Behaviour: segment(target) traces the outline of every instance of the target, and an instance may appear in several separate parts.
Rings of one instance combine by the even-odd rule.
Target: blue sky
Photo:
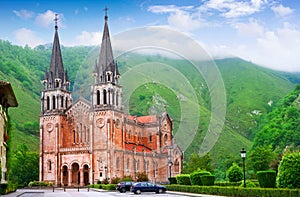
[[[300,71],[300,9],[300,2],[296,0],[178,0],[172,1],[168,0],[160,1],[155,0],[99,1],[94,0],[86,1],[64,1],[54,0],[50,1],[42,0],[38,1],[32,0],[24,1],[18,0],[0,0],[0,27],[0,39],[9,41],[14,44],[33,47],[38,45],[52,42],[54,30],[54,14],[59,13],[59,32],[61,44],[68,46],[81,45],[99,45],[101,41],[104,14],[103,7],[108,6],[110,32],[112,36],[134,28],[152,26],[167,27],[187,35],[199,43],[208,53],[217,58],[236,56],[270,68],[287,71]]]

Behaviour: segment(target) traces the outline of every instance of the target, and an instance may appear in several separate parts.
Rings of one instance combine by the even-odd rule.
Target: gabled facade
[[[58,185],[70,186],[75,185],[85,185],[117,177],[131,176],[135,180],[137,173],[146,172],[149,179],[154,182],[167,182],[169,177],[180,173],[182,166],[182,151],[173,141],[173,125],[172,120],[166,112],[162,114],[150,116],[135,117],[124,113],[122,107],[122,87],[119,83],[120,74],[113,56],[108,26],[108,17],[105,15],[105,21],[103,35],[99,57],[95,62],[93,75],[95,79],[94,84],[91,84],[91,102],[81,97],[73,103],[72,94],[68,89],[69,83],[67,71],[64,70],[56,24],[50,68],[46,72],[43,81],[44,85],[41,100],[40,133],[40,181],[48,181]]]

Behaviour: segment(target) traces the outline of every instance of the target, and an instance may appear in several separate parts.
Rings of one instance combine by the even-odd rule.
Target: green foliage
[[[38,153],[32,152],[30,152],[25,144],[21,144],[14,153],[9,172],[9,179],[15,182],[20,184],[24,184],[28,183],[33,180],[37,180],[39,177],[39,157]]]
[[[116,189],[116,184],[105,184],[107,185],[102,185],[102,189],[111,191]]]
[[[294,91],[293,91],[283,98],[278,106],[264,118],[266,123],[266,125],[256,134],[253,145],[255,147],[262,145],[268,145],[272,146],[272,150],[276,150],[281,153],[287,146],[296,147],[300,146],[300,115],[299,108],[297,104],[300,101],[297,101],[300,91],[297,85]]]
[[[0,184],[0,195],[5,194],[7,194],[11,192],[15,192],[17,190],[18,186],[17,184],[13,184],[12,182],[8,182],[8,184]]]
[[[210,186],[214,185],[215,177],[214,175],[202,175],[201,177],[200,175],[201,183],[203,186]]]
[[[177,182],[176,177],[169,177],[168,179],[171,185],[172,184],[177,184]]]
[[[49,187],[53,186],[53,182],[49,182],[39,181],[31,181],[31,183],[30,181],[28,185],[29,187],[40,186],[45,186]]]
[[[112,179],[111,177],[111,184],[116,184],[120,182],[121,182],[121,178],[117,177],[113,177]]]
[[[267,170],[270,169],[270,164],[275,158],[275,154],[273,151],[271,146],[260,145],[250,152],[247,162],[250,168],[254,170],[254,172]]]
[[[142,172],[138,172],[137,174],[136,172],[137,181],[139,182],[148,181],[149,179],[148,180],[148,175],[146,173]]]
[[[249,180],[246,180],[246,188],[256,188],[257,186],[255,183]],[[244,182],[243,181],[239,181],[240,184],[239,187],[244,187]]]
[[[188,174],[198,170],[198,169],[202,169],[210,172],[214,171],[212,169],[212,160],[209,153],[205,155],[202,157],[198,156],[200,155],[196,153],[193,153],[190,157],[188,162],[184,165],[182,172]]]
[[[243,173],[241,168],[235,163],[233,163],[231,167],[227,170],[226,175],[229,181],[232,182],[237,182],[243,179]]]
[[[259,182],[260,186],[260,187],[265,188],[275,188],[276,186],[276,171],[272,170],[267,170],[269,171],[258,171],[257,174],[257,178]]]
[[[176,175],[176,179],[178,184],[183,185],[191,185],[190,176],[189,174],[178,174],[180,175]]]
[[[277,187],[284,188],[300,188],[300,152],[297,152],[293,153],[288,153],[284,155],[279,165],[278,171],[277,182]]]
[[[229,187],[207,186],[196,186],[176,185],[166,185],[167,190],[170,191],[187,192],[189,193],[206,194],[225,196],[232,196],[247,197],[268,196],[280,197],[285,196],[294,197],[298,197],[300,193],[300,189],[284,189],[262,188],[253,188],[233,187]]]
[[[122,181],[132,181],[133,180],[131,176],[124,176],[122,179]]]
[[[192,185],[201,185],[199,186],[203,185],[201,178],[201,176],[206,175],[211,175],[211,173],[207,171],[203,170],[198,170],[190,174],[190,180]]]

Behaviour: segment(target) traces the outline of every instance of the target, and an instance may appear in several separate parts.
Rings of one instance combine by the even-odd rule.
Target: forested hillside
[[[262,129],[257,133],[255,137],[253,146],[255,147],[265,145],[271,145],[272,149],[278,153],[282,153],[285,148],[294,149],[299,149],[300,143],[300,85],[297,85],[294,91],[293,91],[283,98],[278,104],[273,111],[263,118],[264,125]]]
[[[261,116],[273,110],[278,101],[291,91],[300,78],[298,73],[290,74],[266,69],[237,58],[215,60],[222,76],[227,96],[227,110],[224,128],[218,141],[211,153],[214,163],[225,169],[231,162],[239,159],[239,151],[241,147],[250,148],[255,134],[262,125]],[[0,79],[11,82],[19,103],[19,107],[8,110],[15,128],[10,135],[13,147],[25,142],[30,150],[39,151],[39,140],[40,90],[42,89],[41,80],[50,63],[51,45],[40,46],[34,49],[12,45],[6,41],[0,41]],[[196,75],[195,68],[191,63],[185,60],[172,59],[154,55],[144,55],[131,53],[117,58],[121,75],[129,71],[137,65],[146,63],[150,65],[163,64],[175,69],[187,79],[196,93],[197,105],[199,105],[200,121],[196,134],[190,146],[185,153],[185,159],[188,159],[190,154],[199,151],[204,136],[208,128],[210,117],[210,93],[203,77]],[[166,85],[157,83],[153,82],[141,85],[130,95],[129,110],[132,115],[143,115],[160,112],[166,104],[168,112],[174,120],[176,133],[180,121],[181,113],[178,98]],[[99,48],[89,47],[62,47],[62,51],[64,66],[68,71],[71,81],[71,85],[76,89],[81,88],[88,93],[85,98],[89,99],[89,84],[95,60],[99,52]],[[159,77],[175,78],[167,69],[157,73]],[[180,85],[180,81],[175,79],[174,85]],[[187,104],[193,107],[193,103]],[[73,98],[77,99],[75,94]]]

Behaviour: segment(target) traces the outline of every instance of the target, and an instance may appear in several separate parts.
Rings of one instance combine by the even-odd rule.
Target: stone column
[[[83,169],[80,169],[80,186],[84,186],[84,174]]]
[[[68,169],[68,186],[71,186],[72,182],[72,170],[70,169]]]

